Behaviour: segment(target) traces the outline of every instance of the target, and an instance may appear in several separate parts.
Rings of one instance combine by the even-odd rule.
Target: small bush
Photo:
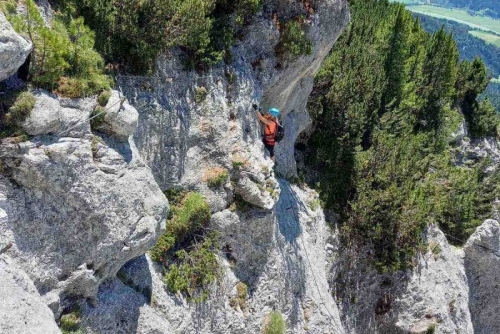
[[[190,251],[181,250],[176,253],[177,259],[175,263],[170,265],[165,277],[165,284],[171,293],[180,292],[187,296],[188,300],[196,302],[201,302],[207,300],[209,293],[208,288],[214,283],[221,274],[221,269],[214,252],[219,248],[217,237],[215,234],[211,234],[200,244],[196,244]]]
[[[232,165],[233,169],[240,169],[242,167],[246,164],[246,161],[241,158],[235,158],[234,160],[233,158]]]
[[[434,241],[431,241],[429,244],[429,249],[432,253],[434,257],[434,259],[438,259],[440,256],[442,252],[442,250],[438,242]]]
[[[91,151],[94,159],[97,154],[99,150],[99,143],[102,142],[101,138],[95,135],[92,136],[91,145]]]
[[[207,225],[211,217],[210,208],[208,204],[201,194],[193,192],[187,194],[179,206],[172,208],[174,217],[168,222],[167,231],[176,236],[176,240],[179,242],[185,238],[188,234],[199,230]]]
[[[59,78],[57,85],[57,89],[54,91],[60,96],[70,98],[78,98],[82,96],[83,87],[81,81],[75,78],[71,78],[64,76]]]
[[[232,203],[230,204],[229,209],[230,211],[234,212],[238,211],[244,213],[249,211],[252,209],[252,205],[244,200],[239,195],[235,195]]]
[[[26,17],[14,16],[9,17],[17,31],[26,36],[33,42],[34,48],[31,55],[30,70],[30,80],[35,86],[54,91],[59,95],[72,98],[92,95],[110,88],[112,83],[110,78],[103,74],[104,62],[102,58],[94,49],[95,34],[85,25],[82,17],[74,19],[70,16],[56,15],[55,19],[51,22],[51,26],[47,26],[37,6],[33,0],[26,0]]]
[[[171,205],[171,209],[166,231],[158,240],[154,247],[149,252],[151,258],[156,261],[165,264],[167,269],[164,281],[167,287],[172,293],[181,292],[191,301],[200,302],[205,300],[209,296],[208,288],[220,275],[221,270],[214,253],[218,248],[218,236],[215,232],[204,236],[203,229],[210,221],[210,208],[205,200],[200,194],[193,192],[187,192],[181,189],[174,188],[165,191]]]
[[[7,14],[14,14],[16,13],[17,5],[17,1],[15,0],[0,0],[0,11],[2,11]]]
[[[229,177],[229,174],[227,170],[220,168],[216,168],[211,170],[210,170],[205,173],[205,178],[208,186],[214,188],[220,187],[221,186],[226,182]]]
[[[65,334],[68,333],[73,333],[79,330],[81,318],[81,314],[79,310],[72,312],[61,316],[60,321],[60,327],[61,331]]]
[[[430,324],[426,331],[426,334],[433,334],[435,333],[436,325],[437,324]]]
[[[36,97],[32,93],[28,92],[22,92],[17,98],[14,103],[9,109],[9,112],[5,116],[5,123],[8,125],[17,125],[23,122],[32,110],[36,102]]]
[[[195,88],[195,100],[197,104],[201,103],[206,100],[207,95],[207,91],[205,87],[201,86]]]
[[[246,307],[246,300],[248,296],[248,287],[245,283],[241,282],[238,282],[236,286],[237,294],[237,296],[230,299],[230,306],[237,310],[238,306],[243,311]]]
[[[155,245],[149,252],[152,259],[158,262],[165,263],[170,252],[177,246],[179,247],[190,238],[191,235],[199,231],[208,224],[211,216],[209,204],[206,201],[200,194],[193,192],[187,193],[178,189],[170,189],[167,196],[171,205],[167,225],[166,232],[160,237]]]
[[[236,286],[238,298],[245,300],[248,296],[248,287],[245,283],[241,282],[238,282]]]
[[[281,32],[280,39],[276,51],[278,55],[285,56],[290,56],[291,58],[295,58],[303,55],[307,55],[311,54],[313,49],[313,45],[312,41],[308,40],[305,30],[306,25],[303,23],[304,19],[300,17],[297,19],[288,21],[284,26]]]
[[[175,237],[167,233],[163,233],[159,238],[154,246],[149,252],[151,259],[158,262],[163,263],[166,261],[166,255],[168,251],[172,249],[175,244]]]
[[[188,191],[183,189],[179,187],[176,187],[165,190],[164,193],[168,200],[171,205],[179,205],[186,195],[187,195]]]
[[[269,316],[269,320],[264,329],[264,333],[267,334],[284,334],[286,330],[286,325],[283,318],[281,313],[277,312],[271,312]]]
[[[111,96],[111,91],[107,90],[101,93],[98,98],[98,102],[100,106],[105,107],[107,104]]]

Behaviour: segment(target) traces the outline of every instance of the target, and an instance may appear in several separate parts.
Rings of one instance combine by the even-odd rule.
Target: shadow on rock
[[[306,291],[306,264],[301,252],[306,251],[305,249],[301,250],[301,238],[302,228],[300,224],[300,212],[308,210],[287,181],[280,179],[279,182],[281,190],[281,194],[277,206],[277,216],[278,228],[276,232],[276,237],[278,248],[284,261],[285,283],[285,291],[289,292],[288,299],[292,299],[286,304],[291,304],[292,308],[288,319],[291,325],[296,325],[299,321],[299,317],[302,311],[300,300],[305,297]]]

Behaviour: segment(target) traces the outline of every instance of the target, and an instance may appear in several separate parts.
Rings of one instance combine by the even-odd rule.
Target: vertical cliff
[[[441,230],[432,225],[425,234],[429,247],[416,261],[412,270],[390,274],[377,273],[365,258],[366,250],[343,248],[336,228],[325,218],[317,193],[304,185],[296,185],[285,179],[295,177],[294,143],[300,133],[310,125],[306,104],[316,71],[350,19],[346,0],[293,1],[267,0],[231,50],[233,60],[203,73],[185,70],[179,57],[162,55],[158,60],[154,77],[118,76],[116,88],[107,104],[103,124],[91,126],[89,118],[97,103],[94,98],[70,100],[37,90],[35,107],[22,126],[27,136],[2,140],[0,147],[0,241],[9,240],[14,246],[0,257],[0,265],[7,303],[0,310],[12,321],[0,323],[0,332],[13,332],[13,322],[19,333],[58,333],[55,323],[61,315],[77,309],[81,317],[80,328],[88,333],[110,334],[119,333],[263,333],[273,313],[282,314],[288,333],[492,333],[498,330],[498,302],[490,297],[497,291],[498,222],[490,220],[477,230],[463,250],[450,246]],[[212,212],[207,229],[218,231],[220,246],[216,254],[223,273],[212,286],[208,299],[199,303],[190,302],[182,294],[169,292],[164,282],[165,268],[151,260],[147,252],[165,230],[168,207],[163,191],[176,187],[203,194]],[[277,165],[273,164],[264,152],[259,125],[251,104],[279,107],[286,130],[285,139],[277,145]],[[306,37],[313,43],[312,54],[292,58],[276,52],[280,39],[279,25],[299,17],[306,26]],[[474,154],[497,152],[494,141],[489,140],[457,157],[459,162]],[[219,186],[210,185],[210,176],[221,169],[229,175]],[[31,321],[22,324],[22,314],[33,314]]]

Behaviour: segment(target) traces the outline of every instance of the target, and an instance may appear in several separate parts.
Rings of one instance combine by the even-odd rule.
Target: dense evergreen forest
[[[486,66],[491,73],[493,77],[497,78],[500,74],[500,48],[499,48],[471,35],[469,32],[472,29],[466,25],[458,23],[453,21],[445,20],[418,14],[413,14],[419,19],[422,26],[428,32],[432,33],[438,30],[443,26],[445,31],[452,34],[458,46],[460,59],[465,60],[471,60],[476,57],[480,57],[485,62]]]
[[[481,60],[459,61],[459,53],[452,35],[441,29],[430,35],[403,5],[380,0],[350,0],[352,21],[335,45],[316,78],[315,85],[308,107],[313,119],[313,132],[304,139],[307,143],[304,153],[310,168],[321,173],[305,173],[306,180],[319,189],[326,208],[340,215],[344,240],[349,247],[368,245],[372,248],[375,262],[381,271],[406,268],[423,245],[423,232],[428,223],[438,223],[453,243],[464,240],[491,210],[496,176],[485,173],[486,162],[475,162],[465,167],[453,166],[455,150],[450,142],[451,133],[457,130],[464,117],[472,137],[495,135],[498,118],[490,102],[477,99],[489,83],[486,66]]]
[[[494,78],[500,77],[500,48],[487,43],[480,39],[473,36],[469,33],[470,27],[453,21],[445,20],[418,14],[414,14],[420,21],[424,29],[428,32],[432,33],[444,27],[445,31],[452,34],[457,44],[459,51],[460,60],[472,60],[476,57],[482,58],[490,74]],[[489,84],[483,95],[489,99],[500,114],[500,83],[496,81]]]

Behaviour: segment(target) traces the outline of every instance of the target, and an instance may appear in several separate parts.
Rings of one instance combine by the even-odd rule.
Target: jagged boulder
[[[486,220],[474,233],[469,239],[464,247],[465,257],[465,268],[468,279],[470,292],[469,295],[469,306],[473,324],[475,329],[474,334],[483,334],[500,333],[500,299],[498,298],[500,295],[500,224],[495,220]]]
[[[56,136],[79,137],[91,134],[88,118],[97,104],[94,98],[88,98],[73,100],[58,97],[45,91],[40,90],[33,93],[36,97],[36,102],[31,112],[21,125],[28,135],[35,136],[52,134]]]
[[[0,333],[17,334],[60,334],[61,332],[55,322],[51,310],[46,306],[29,277],[23,272],[15,267],[13,263],[6,255],[0,256],[0,294],[2,299],[0,303]]]
[[[129,136],[133,135],[137,127],[138,121],[138,113],[136,109],[130,105],[126,99],[119,94],[118,91],[112,91],[111,95],[104,109],[104,122],[100,125],[99,130],[110,134],[123,141],[127,141]]]
[[[25,61],[32,49],[32,43],[28,41],[18,34],[15,31],[7,20],[4,14],[0,11],[0,81],[2,81],[14,74]]]
[[[128,287],[113,282],[102,286],[99,295],[100,302],[98,308],[86,308],[83,312],[83,322],[86,328],[102,334],[110,334],[126,328],[137,328],[137,332],[148,334],[158,333],[158,328],[164,328],[164,332],[214,334],[261,333],[271,311],[282,313],[290,333],[323,333],[342,334],[347,333],[341,323],[338,310],[333,297],[328,291],[325,267],[327,263],[326,259],[325,244],[329,234],[322,212],[317,205],[310,206],[317,198],[317,194],[312,190],[291,185],[285,181],[279,181],[283,192],[275,214],[263,209],[248,207],[240,211],[224,210],[213,215],[209,226],[220,231],[220,243],[224,250],[217,255],[224,273],[211,290],[211,298],[200,304],[188,303],[181,295],[170,293],[163,282],[164,269],[145,256],[132,260],[121,269],[118,276]],[[238,300],[237,286],[244,283],[248,288],[248,294]]]
[[[58,113],[40,109],[40,114],[49,115],[45,124],[59,124],[58,132],[55,125],[37,127],[56,134],[32,136],[28,142],[18,143],[6,141],[0,145],[0,156],[3,172],[0,178],[0,193],[4,194],[5,200],[0,202],[0,206],[6,217],[0,221],[1,236],[14,242],[9,254],[16,263],[28,273],[42,296],[58,316],[60,309],[60,301],[68,296],[79,296],[94,299],[101,282],[114,275],[127,261],[144,253],[153,245],[159,233],[163,232],[168,207],[166,199],[154,180],[150,170],[143,162],[132,140],[128,142],[117,141],[112,137],[91,135],[88,120],[88,101],[58,101],[42,93],[35,109],[44,105],[57,107]],[[62,125],[68,117],[67,112],[71,115],[80,115],[81,126],[70,131],[71,137],[66,134],[59,136]]]

